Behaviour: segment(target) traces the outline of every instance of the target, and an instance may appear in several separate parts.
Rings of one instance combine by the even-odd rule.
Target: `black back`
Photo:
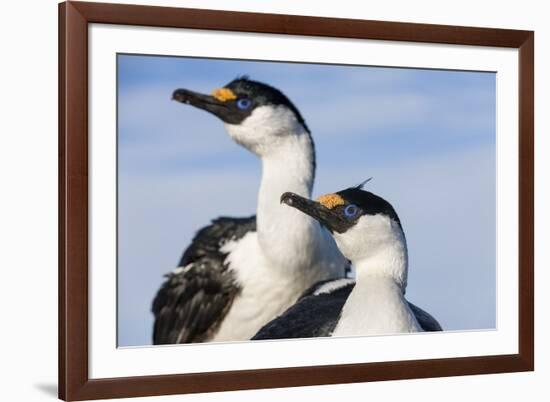
[[[331,293],[324,293],[316,296],[314,292],[331,280],[318,283],[305,292],[296,304],[287,309],[282,315],[267,324],[259,330],[252,340],[280,339],[323,337],[331,335],[338,322],[343,307],[354,285],[353,283],[343,287]]]
[[[332,292],[314,295],[318,289],[333,280],[317,283],[304,294],[297,303],[289,308],[280,316],[264,326],[258,332],[252,339],[256,340],[306,338],[331,336],[338,322],[344,305],[356,283],[351,283],[341,287]],[[423,330],[427,332],[442,331],[441,327],[435,318],[420,308],[409,302],[409,306]]]

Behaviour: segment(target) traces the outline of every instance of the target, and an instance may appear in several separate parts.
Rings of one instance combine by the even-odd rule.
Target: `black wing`
[[[351,283],[341,287],[332,292],[315,294],[321,287],[331,281],[329,280],[315,285],[305,292],[298,302],[285,311],[282,315],[262,327],[252,339],[254,340],[304,338],[330,336],[334,330],[340,317],[341,311],[355,284]],[[428,313],[413,304],[408,303],[423,330],[429,332],[443,330],[438,322]]]
[[[213,221],[211,225],[203,228],[198,232],[180,260],[179,267],[174,273],[167,274],[167,279],[160,288],[153,302],[152,310],[155,316],[153,344],[169,344],[207,341],[212,336],[223,320],[240,288],[233,274],[224,263],[226,256],[220,249],[226,242],[242,238],[246,233],[257,230],[255,216],[247,218],[220,218]]]
[[[314,294],[319,288],[330,281],[325,281],[315,285],[305,292],[298,302],[289,308],[280,316],[267,324],[259,330],[251,340],[304,338],[330,336],[335,328],[340,316],[341,311],[350,293],[354,286],[354,282],[329,293]]]
[[[443,329],[435,318],[431,315],[419,307],[409,302],[408,303],[410,307],[418,322],[425,332],[429,332],[442,331]]]

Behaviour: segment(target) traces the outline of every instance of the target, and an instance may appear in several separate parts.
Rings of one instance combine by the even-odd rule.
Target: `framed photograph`
[[[534,32],[526,31],[69,1],[59,5],[59,397],[65,401],[526,371],[534,370],[533,196],[534,192]]]

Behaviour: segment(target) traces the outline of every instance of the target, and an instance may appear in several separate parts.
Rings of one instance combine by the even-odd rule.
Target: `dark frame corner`
[[[534,32],[526,31],[312,17],[98,3],[70,2],[59,4],[59,398],[66,400],[77,400],[144,396],[313,385],[525,371],[534,371],[534,101]],[[519,354],[507,355],[359,364],[254,370],[209,373],[99,379],[89,379],[88,370],[88,71],[88,27],[89,23],[98,23],[284,34],[488,46],[515,48],[519,50],[519,273]]]

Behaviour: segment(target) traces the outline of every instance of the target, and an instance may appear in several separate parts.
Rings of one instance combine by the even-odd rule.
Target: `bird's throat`
[[[318,236],[319,225],[309,217],[293,208],[280,203],[280,197],[284,192],[291,191],[305,197],[310,197],[313,185],[315,165],[313,144],[308,134],[305,133],[291,137],[285,144],[281,144],[275,152],[262,158],[262,176],[258,199],[257,222],[260,245],[267,257],[276,264],[300,263],[299,256],[306,258],[305,246],[312,246]]]

